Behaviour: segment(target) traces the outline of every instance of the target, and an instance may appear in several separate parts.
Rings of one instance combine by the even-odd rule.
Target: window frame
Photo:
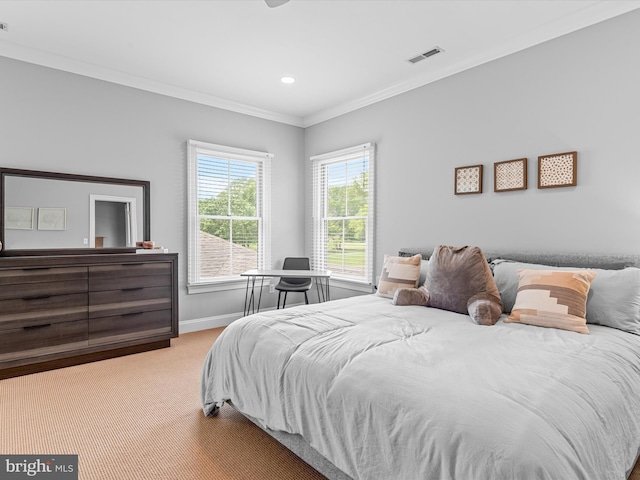
[[[200,218],[210,216],[198,214],[198,156],[202,155],[257,164],[260,170],[256,184],[258,231],[259,244],[258,251],[258,269],[269,269],[271,264],[271,164],[273,157],[271,153],[250,150],[193,140],[187,140],[188,160],[188,247],[187,252],[188,260],[187,293],[200,293],[245,288],[247,280],[239,275],[234,275],[225,277],[201,279],[199,267],[200,238]],[[237,217],[229,215],[227,219],[232,220]]]
[[[321,270],[328,269],[325,228],[325,220],[334,219],[326,214],[328,203],[327,199],[328,187],[326,174],[322,174],[322,169],[329,165],[344,163],[364,156],[368,156],[368,211],[365,219],[366,223],[364,275],[358,278],[336,272],[332,273],[331,284],[337,286],[371,293],[374,284],[375,228],[375,143],[366,143],[359,145],[310,157],[311,164],[312,200],[312,223],[311,227],[312,239],[312,268]],[[364,217],[360,215],[345,216],[340,218],[357,219]]]

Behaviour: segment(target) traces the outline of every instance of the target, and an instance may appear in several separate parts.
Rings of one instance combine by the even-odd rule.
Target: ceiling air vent
[[[437,47],[437,46],[432,49],[426,52],[416,56],[408,60],[410,63],[414,64],[419,62],[427,58],[437,54],[443,51],[445,51],[439,47]]]

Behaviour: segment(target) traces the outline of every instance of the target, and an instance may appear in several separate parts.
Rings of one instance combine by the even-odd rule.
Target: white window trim
[[[376,147],[372,142],[359,145],[310,157],[312,164],[312,223],[311,227],[312,237],[312,268],[325,268],[314,263],[317,261],[324,263],[322,256],[318,261],[317,257],[320,247],[321,240],[317,231],[318,219],[323,217],[322,203],[318,201],[317,181],[315,177],[317,165],[341,162],[356,156],[364,150],[368,150],[369,156],[369,195],[368,202],[369,206],[367,236],[367,248],[365,264],[365,281],[344,277],[336,273],[332,274],[331,284],[340,287],[362,292],[373,292],[375,275],[374,269],[375,247],[375,166]]]
[[[198,266],[198,248],[199,228],[197,205],[197,158],[200,153],[217,155],[221,154],[230,159],[262,162],[262,212],[261,233],[263,237],[263,248],[262,255],[259,255],[259,268],[265,269],[271,267],[271,162],[274,156],[269,153],[226,146],[193,140],[187,140],[188,160],[188,247],[187,251],[188,263],[187,290],[189,294],[201,293],[240,289],[246,288],[246,279],[241,276],[202,281],[195,278]]]

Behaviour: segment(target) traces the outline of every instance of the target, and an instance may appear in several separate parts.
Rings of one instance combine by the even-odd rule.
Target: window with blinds
[[[374,201],[374,144],[366,144],[312,157],[313,205],[312,227],[313,239],[312,260],[314,269],[322,270],[327,269],[332,271],[332,278],[347,280],[369,284],[373,283]]]
[[[188,144],[189,158],[189,286],[241,280],[239,275],[246,270],[264,268],[270,264],[269,215],[270,154],[228,147],[190,140]]]

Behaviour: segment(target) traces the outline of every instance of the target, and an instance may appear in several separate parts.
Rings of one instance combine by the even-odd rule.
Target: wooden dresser
[[[112,254],[0,257],[0,379],[20,375],[170,346],[170,339],[178,336],[177,254]]]

